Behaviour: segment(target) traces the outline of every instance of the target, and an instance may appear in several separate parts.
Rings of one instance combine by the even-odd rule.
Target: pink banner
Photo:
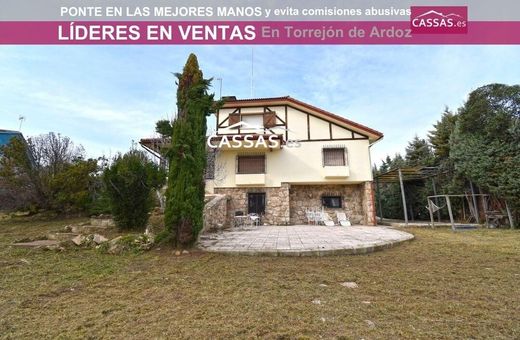
[[[520,44],[520,22],[487,21],[467,22],[467,34],[413,34],[410,21],[374,21],[370,22],[338,21],[249,21],[226,22],[216,21],[209,22],[151,21],[81,21],[75,22],[53,21],[33,21],[29,22],[0,22],[0,44],[199,44],[203,45],[218,44],[370,44]]]

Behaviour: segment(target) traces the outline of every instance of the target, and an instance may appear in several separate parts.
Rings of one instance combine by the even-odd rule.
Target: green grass
[[[0,336],[6,338],[209,338],[415,338],[520,338],[520,232],[507,230],[481,230],[454,233],[447,229],[410,229],[416,236],[415,240],[387,250],[366,255],[313,258],[235,257],[193,252],[186,256],[174,257],[170,249],[153,250],[141,255],[111,256],[88,250],[70,250],[63,252],[19,250],[8,246],[13,240],[45,234],[72,221],[0,221]],[[339,285],[345,281],[356,281],[360,288],[348,289]],[[366,320],[372,321],[376,327],[369,327]],[[318,298],[322,304],[311,303]]]

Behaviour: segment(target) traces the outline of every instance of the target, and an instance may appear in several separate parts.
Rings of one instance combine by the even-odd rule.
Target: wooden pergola
[[[400,185],[404,218],[406,227],[408,224],[408,214],[405,191],[405,182],[422,180],[420,181],[424,181],[431,178],[434,195],[437,195],[434,178],[438,173],[438,167],[425,167],[419,166],[415,167],[401,167],[392,169],[380,174],[375,177],[376,183],[376,189],[378,194],[379,212],[381,220],[383,222],[383,215],[380,195],[379,192],[379,183],[394,183],[398,182]],[[440,212],[438,212],[438,219],[440,222]]]
[[[431,179],[433,195],[427,196],[428,210],[430,214],[431,226],[434,227],[434,213],[436,213],[438,222],[441,222],[441,218],[440,209],[432,209],[439,206],[438,198],[444,199],[448,208],[448,212],[452,229],[456,230],[451,204],[450,198],[467,198],[470,205],[470,209],[473,209],[475,222],[480,225],[478,198],[483,199],[485,222],[489,226],[489,220],[498,217],[506,217],[509,221],[510,228],[514,228],[514,223],[512,214],[506,200],[505,203],[506,214],[496,211],[489,210],[487,199],[491,196],[487,194],[477,194],[471,181],[469,182],[470,192],[468,193],[455,195],[437,194],[436,186],[434,178],[439,174],[439,167],[407,167],[395,168],[375,176],[376,188],[378,195],[379,214],[383,222],[383,212],[379,190],[380,183],[399,183],[402,200],[403,213],[406,227],[408,224],[408,211],[406,202],[405,187],[405,183],[411,181],[424,181]]]

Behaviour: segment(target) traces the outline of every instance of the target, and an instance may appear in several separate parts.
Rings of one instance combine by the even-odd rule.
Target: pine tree
[[[448,159],[449,155],[450,149],[449,141],[454,129],[457,115],[455,115],[446,107],[442,115],[441,119],[434,124],[434,130],[429,131],[428,138],[433,148],[434,154],[436,158],[436,164],[444,160]]]
[[[450,157],[453,161],[456,172],[468,179],[484,190],[507,200],[513,210],[520,216],[520,85],[509,86],[501,84],[490,84],[477,89],[470,93],[468,100],[459,110],[456,126],[450,140]]]
[[[415,136],[413,140],[409,142],[408,146],[406,148],[406,164],[409,166],[427,166],[432,165],[433,161],[433,156],[429,145],[426,140]]]
[[[181,74],[175,74],[178,79],[177,100],[178,115],[172,125],[172,141],[170,150],[168,151],[169,165],[168,187],[166,193],[165,225],[177,245],[187,245],[194,242],[203,225],[204,191],[204,171],[206,163],[206,118],[209,114],[213,105],[213,96],[207,93],[212,79],[204,79],[198,64],[197,57],[191,53]]]

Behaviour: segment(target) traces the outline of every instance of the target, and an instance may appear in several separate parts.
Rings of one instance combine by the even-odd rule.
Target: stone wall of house
[[[266,197],[266,212],[262,219],[262,223],[273,225],[286,225],[290,223],[289,202],[289,190],[290,186],[286,183],[282,183],[281,187],[260,187],[216,188],[214,189],[216,194],[226,195],[230,198],[228,208],[228,221],[232,221],[236,211],[240,211],[247,214],[248,210],[248,193],[265,193]]]
[[[208,200],[205,204],[204,209],[204,215],[203,228],[201,234],[205,232],[212,232],[220,230],[226,228],[230,226],[227,215],[228,199],[227,195],[208,195]]]
[[[321,196],[342,196],[343,200],[343,207],[339,209],[331,208],[323,208],[335,222],[336,220],[336,211],[345,211],[352,224],[366,224],[366,217],[364,209],[364,205],[363,184],[353,184],[351,185],[292,185],[290,192],[290,217],[291,224],[307,224],[306,210],[311,210],[322,209]]]
[[[375,201],[374,182],[365,182],[363,190],[364,191],[363,204],[365,212],[365,224],[370,225],[376,225],[376,212]]]
[[[343,198],[342,209],[324,208],[335,221],[337,211],[344,211],[353,224],[375,225],[375,212],[373,182],[367,182],[359,184],[337,185],[291,185],[283,182],[281,187],[249,187],[227,188],[215,188],[215,193],[228,198],[226,206],[219,208],[220,220],[223,214],[227,214],[224,225],[229,227],[237,210],[247,214],[248,208],[247,193],[266,193],[266,213],[261,222],[270,225],[307,224],[305,211],[309,209],[322,209],[321,197],[325,195],[339,196]]]

